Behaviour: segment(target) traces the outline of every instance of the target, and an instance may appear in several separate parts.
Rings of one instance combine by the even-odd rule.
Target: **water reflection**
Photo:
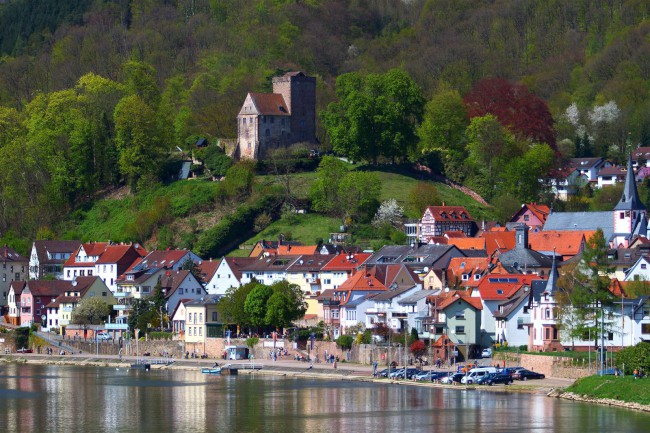
[[[498,393],[482,391],[438,389],[365,383],[257,376],[224,377],[203,375],[197,371],[150,371],[51,366],[32,366],[12,364],[4,366],[0,379],[0,420],[8,432],[45,431],[89,432],[188,431],[314,433],[389,431],[493,432],[588,431],[629,432],[648,431],[650,416],[643,413],[556,400],[537,395]]]

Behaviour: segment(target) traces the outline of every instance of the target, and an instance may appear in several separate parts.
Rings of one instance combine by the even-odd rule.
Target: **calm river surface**
[[[627,410],[564,401],[536,395],[453,390],[368,383],[241,375],[237,377],[206,376],[197,371],[130,371],[105,368],[0,364],[0,432],[151,432],[184,431],[313,433],[396,432],[609,432],[650,432],[650,415]]]

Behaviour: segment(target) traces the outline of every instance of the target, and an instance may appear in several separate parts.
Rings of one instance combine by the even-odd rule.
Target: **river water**
[[[143,371],[109,368],[0,364],[0,432],[185,432],[280,432],[284,433],[425,432],[646,432],[650,431],[650,415],[629,410],[559,400],[538,395],[470,390],[458,390],[304,378],[290,378],[267,376],[208,376],[196,371],[168,370]]]

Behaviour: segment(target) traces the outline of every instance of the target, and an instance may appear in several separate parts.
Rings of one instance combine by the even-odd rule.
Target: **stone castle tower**
[[[273,93],[267,94],[249,92],[237,117],[238,127],[238,136],[235,157],[243,159],[264,159],[271,150],[301,142],[316,143],[315,133],[316,82],[315,77],[310,77],[301,72],[290,72],[285,75],[273,78]]]

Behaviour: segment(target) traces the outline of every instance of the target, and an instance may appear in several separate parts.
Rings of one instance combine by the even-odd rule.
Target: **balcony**
[[[73,307],[60,307],[59,313],[71,313],[73,311]]]
[[[340,301],[338,300],[323,300],[323,306],[338,306],[340,305]]]
[[[115,304],[117,305],[113,305],[113,309],[117,311],[125,311],[130,310],[133,308],[129,305]]]
[[[131,296],[131,292],[119,292],[119,291],[113,293],[114,297],[119,298],[129,297]]]

